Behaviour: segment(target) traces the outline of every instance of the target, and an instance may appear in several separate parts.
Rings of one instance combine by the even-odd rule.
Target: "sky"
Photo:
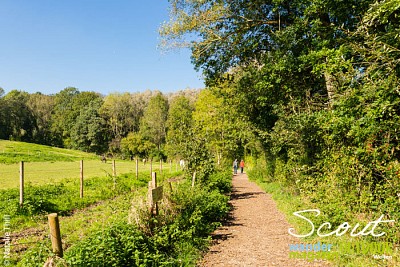
[[[0,85],[6,92],[15,89],[31,93],[40,92],[46,94],[54,94],[67,87],[75,87],[82,91],[95,91],[105,95],[115,92],[140,92],[148,89],[172,92],[188,88],[203,88],[204,84],[200,72],[196,72],[191,62],[189,49],[163,53],[159,47],[160,39],[158,31],[161,24],[169,19],[167,0],[25,0],[0,0]]]

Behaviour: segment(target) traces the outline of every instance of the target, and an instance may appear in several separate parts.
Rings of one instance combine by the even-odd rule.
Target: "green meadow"
[[[28,162],[24,163],[24,180],[26,184],[35,186],[37,185],[58,183],[65,179],[74,178],[79,179],[80,175],[80,161],[75,161],[73,162]],[[19,162],[14,164],[0,164],[0,179],[1,189],[16,188],[19,186],[19,170],[20,166]],[[112,176],[112,160],[106,162],[108,163],[103,163],[99,160],[84,160],[84,178],[101,177]],[[117,174],[135,173],[136,169],[136,165],[134,161],[116,161],[116,170]],[[150,164],[143,165],[143,163],[139,163],[139,172],[148,172],[150,177]],[[159,168],[159,164],[155,165],[153,163],[153,170],[158,172]],[[170,165],[165,165],[166,170],[170,169]],[[176,167],[174,164],[174,171]]]
[[[80,151],[60,148],[30,143],[2,140],[0,140],[0,163],[6,164],[10,164],[17,163],[21,161],[32,162],[42,162],[71,161],[75,161],[83,159],[99,159],[99,157],[94,154],[84,152]]]
[[[19,188],[19,179],[20,161],[24,161],[24,178],[25,184],[35,186],[39,185],[59,183],[65,179],[79,179],[80,175],[80,160],[84,160],[84,178],[101,177],[112,176],[112,160],[107,160],[107,163],[103,163],[97,155],[73,150],[57,148],[27,143],[0,140],[0,189]],[[128,161],[116,160],[116,171],[117,175],[137,172],[135,161]],[[139,172],[148,172],[150,177],[150,163],[144,164],[139,161]],[[164,171],[177,170],[176,164],[163,164]],[[158,172],[160,168],[158,163],[153,163],[153,170]]]

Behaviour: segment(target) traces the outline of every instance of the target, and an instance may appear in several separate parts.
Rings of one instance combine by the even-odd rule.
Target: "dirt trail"
[[[199,264],[201,266],[239,266],[243,267],[268,266],[281,266],[285,267],[304,266],[329,266],[328,264],[321,261],[308,262],[303,260],[293,259],[289,259],[289,244],[301,243],[301,241],[288,234],[288,229],[290,226],[282,213],[278,211],[275,203],[270,196],[261,190],[254,182],[250,182],[246,174],[239,174],[234,176],[233,181],[233,190],[230,202],[233,207],[230,218],[227,224],[217,230],[214,234],[215,243]]]

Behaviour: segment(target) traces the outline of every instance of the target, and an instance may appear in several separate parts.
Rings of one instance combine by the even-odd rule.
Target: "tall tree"
[[[32,141],[34,129],[36,128],[35,121],[32,113],[27,104],[30,95],[26,92],[15,90],[13,90],[4,96],[3,100],[6,104],[4,108],[6,113],[6,123],[7,127],[6,134],[12,140],[25,141],[29,142]]]
[[[7,106],[6,108],[7,103],[6,102],[3,98],[5,92],[4,92],[3,88],[0,87],[0,139],[6,139],[8,138],[7,129],[8,128],[7,123]]]
[[[99,110],[102,104],[102,99],[98,99],[90,102],[88,106],[81,109],[80,114],[76,119],[75,123],[71,130],[71,146],[76,149],[79,149],[84,151],[97,153],[100,154],[106,152],[108,148],[109,135],[107,126],[105,121],[99,114]]]
[[[237,112],[235,105],[226,105],[223,98],[217,96],[210,90],[206,89],[201,92],[195,105],[195,110],[193,114],[194,126],[194,132],[200,137],[205,140],[206,147],[214,156],[218,164],[220,163],[223,158],[230,159],[236,156],[240,145],[245,142],[243,134],[249,130],[244,120],[244,117]]]
[[[101,116],[105,119],[109,126],[111,130],[112,136],[112,141],[110,144],[110,149],[114,152],[118,152],[120,148],[120,143],[121,139],[127,136],[129,132],[137,132],[139,129],[139,120],[143,113],[143,100],[138,94],[134,95],[127,93],[122,94],[118,93],[114,93],[109,95],[105,97],[104,102],[100,110]]]
[[[191,105],[188,98],[184,96],[176,96],[171,102],[169,111],[168,115],[167,124],[168,130],[166,140],[167,145],[166,150],[170,157],[178,157],[183,158],[185,157],[184,152],[186,148],[188,141],[188,134],[191,130],[193,122],[192,121],[192,114],[194,109]]]
[[[289,81],[300,85],[304,96],[312,87],[323,88],[329,104],[334,97],[337,85],[334,70],[326,69],[318,73],[314,72],[313,65],[317,64],[322,68],[329,58],[329,50],[335,48],[347,39],[347,30],[355,29],[359,17],[368,7],[372,0],[354,1],[343,1],[337,0],[321,1],[317,0],[301,1],[287,1],[267,0],[246,1],[236,0],[231,1],[201,0],[186,1],[182,0],[170,0],[172,20],[164,24],[160,31],[165,43],[187,45],[192,48],[193,61],[197,68],[203,69],[209,85],[213,83],[225,73],[235,67],[255,66],[260,69],[266,64],[274,62],[281,65],[280,72],[289,77]],[[294,85],[290,90],[286,90],[286,94],[290,95]],[[303,79],[310,76],[312,79]]]
[[[147,158],[156,148],[155,144],[147,140],[139,133],[136,133],[130,132],[127,137],[123,138],[121,141],[121,152],[130,158],[137,157]]]
[[[159,151],[161,150],[161,146],[165,143],[166,133],[166,124],[168,113],[168,101],[161,92],[151,98],[147,106],[144,111],[144,115],[142,119],[140,132],[143,136],[152,142],[156,145]]]
[[[68,87],[61,91],[55,95],[55,107],[53,119],[52,124],[52,130],[53,134],[59,136],[59,141],[58,145],[66,146],[67,147],[71,147],[71,131],[74,125],[77,118],[80,114],[81,110],[88,106],[91,101],[97,100],[102,98],[100,94],[93,92],[81,92],[77,89],[72,87]]]
[[[28,99],[27,104],[32,113],[36,123],[35,122],[36,127],[33,133],[33,142],[37,143],[49,145],[53,145],[54,143],[53,136],[51,132],[51,127],[52,113],[55,105],[54,96],[50,96],[39,93],[30,94]]]

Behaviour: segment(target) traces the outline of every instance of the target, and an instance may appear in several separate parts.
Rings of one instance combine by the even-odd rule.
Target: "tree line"
[[[339,223],[345,221],[355,213],[368,217],[375,212],[383,212],[389,219],[400,215],[399,197],[400,159],[399,133],[400,129],[400,22],[400,2],[396,0],[359,0],[355,1],[325,0],[293,0],[289,1],[273,0],[234,1],[198,0],[170,0],[171,20],[165,23],[160,30],[165,48],[187,46],[192,49],[192,60],[197,68],[203,70],[207,86],[230,105],[236,106],[239,113],[251,126],[256,136],[261,140],[267,165],[263,172],[264,178],[270,181],[279,181],[285,188],[326,209],[330,220]],[[390,238],[399,242],[398,236],[391,234]]]
[[[143,158],[166,159],[187,159],[191,170],[197,169],[201,172],[200,166],[205,158],[219,164],[225,159],[244,154],[244,146],[251,142],[252,134],[241,135],[245,122],[239,119],[239,115],[234,107],[226,105],[220,97],[208,90],[186,90],[168,94],[164,94],[159,91],[147,91],[139,93],[115,93],[104,96],[95,92],[81,92],[76,88],[68,87],[53,95],[47,95],[40,93],[29,94],[23,91],[13,90],[6,94],[1,89],[0,100],[0,139],[5,139],[29,142],[52,146],[76,149],[99,154],[109,154],[126,158],[138,157]],[[246,150],[250,152],[251,146],[247,146]]]

